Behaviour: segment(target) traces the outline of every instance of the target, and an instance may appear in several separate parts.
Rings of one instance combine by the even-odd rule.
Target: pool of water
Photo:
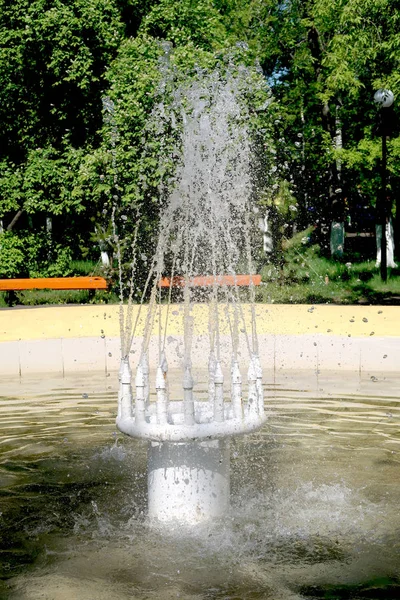
[[[0,513],[1,542],[0,563],[0,598],[20,600],[186,599],[193,600],[285,599],[384,599],[400,598],[400,378],[337,378],[315,381],[315,376],[304,373],[289,377],[286,383],[265,385],[269,420],[263,430],[232,442],[232,509],[224,519],[186,530],[178,522],[165,529],[150,528],[146,520],[146,444],[117,434],[114,423],[116,411],[116,378],[85,374],[71,379],[52,379],[46,376],[20,380],[3,380],[0,385]],[[197,388],[201,391],[207,388],[200,376]]]

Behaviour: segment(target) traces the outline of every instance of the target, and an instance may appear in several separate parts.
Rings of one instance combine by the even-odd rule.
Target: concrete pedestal
[[[229,508],[230,486],[230,477],[229,473],[230,459],[229,439],[185,443],[160,443],[150,442],[148,446],[148,514],[151,519],[157,519],[164,522],[176,519],[183,523],[193,524],[209,519],[226,515]]]

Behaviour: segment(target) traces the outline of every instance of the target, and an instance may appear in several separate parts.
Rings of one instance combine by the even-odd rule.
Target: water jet
[[[158,241],[147,281],[150,297],[142,345],[136,364],[135,382],[133,386],[130,364],[131,330],[123,335],[117,424],[119,431],[148,442],[148,491],[149,517],[163,521],[174,519],[190,523],[225,515],[229,507],[229,441],[232,437],[252,432],[260,428],[265,422],[261,364],[259,360],[254,302],[254,289],[261,279],[255,272],[252,243],[252,199],[253,187],[251,141],[245,125],[245,108],[240,98],[238,78],[230,74],[213,73],[187,85],[177,93],[177,110],[182,122],[182,157],[170,195],[166,198],[161,213]],[[173,399],[169,397],[167,350],[165,343],[168,327],[168,308],[165,320],[161,315],[162,294],[165,289],[169,292],[165,302],[170,306],[172,289],[179,292],[183,314],[184,340],[182,367],[182,397]],[[193,371],[193,306],[197,301],[208,305],[208,351],[208,396],[200,399],[195,396]],[[155,323],[158,327],[158,363],[154,383],[149,380],[149,346]],[[230,331],[229,364],[223,364],[221,357],[221,323],[225,319]],[[247,300],[251,307],[251,322],[247,324],[243,316],[243,289],[247,290]],[[129,308],[121,304],[121,322],[130,324]],[[242,392],[242,376],[243,362],[247,371],[246,398]],[[241,337],[245,343],[247,351],[246,363],[239,353]],[[224,371],[229,371],[230,389],[227,395]]]

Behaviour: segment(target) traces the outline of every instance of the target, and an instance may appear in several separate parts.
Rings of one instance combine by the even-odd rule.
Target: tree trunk
[[[19,218],[20,218],[24,211],[23,209],[19,209],[15,215],[12,220],[7,227],[7,231],[11,231],[17,222]]]

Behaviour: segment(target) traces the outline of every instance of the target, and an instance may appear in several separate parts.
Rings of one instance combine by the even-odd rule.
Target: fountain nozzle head
[[[193,389],[193,384],[194,386],[193,379],[190,368],[188,367],[186,367],[184,375],[183,384],[183,389],[189,389],[189,390]]]
[[[224,382],[224,378],[221,366],[221,362],[217,361],[215,366],[214,379],[214,383],[217,384],[223,384]]]
[[[251,360],[249,365],[248,372],[248,381],[251,382],[256,382],[257,380],[257,374],[256,365],[255,365],[253,360]]]
[[[145,382],[144,373],[143,367],[141,363],[139,363],[137,368],[135,382],[136,387],[143,387],[145,386]]]
[[[130,384],[131,382],[131,371],[128,358],[124,358],[121,362],[120,373],[120,380],[122,384]]]
[[[242,381],[241,373],[240,372],[239,365],[237,361],[232,362],[231,375],[231,380],[233,384],[240,384]]]
[[[162,390],[166,389],[166,383],[165,374],[162,369],[160,365],[157,369],[156,376],[156,390]]]

